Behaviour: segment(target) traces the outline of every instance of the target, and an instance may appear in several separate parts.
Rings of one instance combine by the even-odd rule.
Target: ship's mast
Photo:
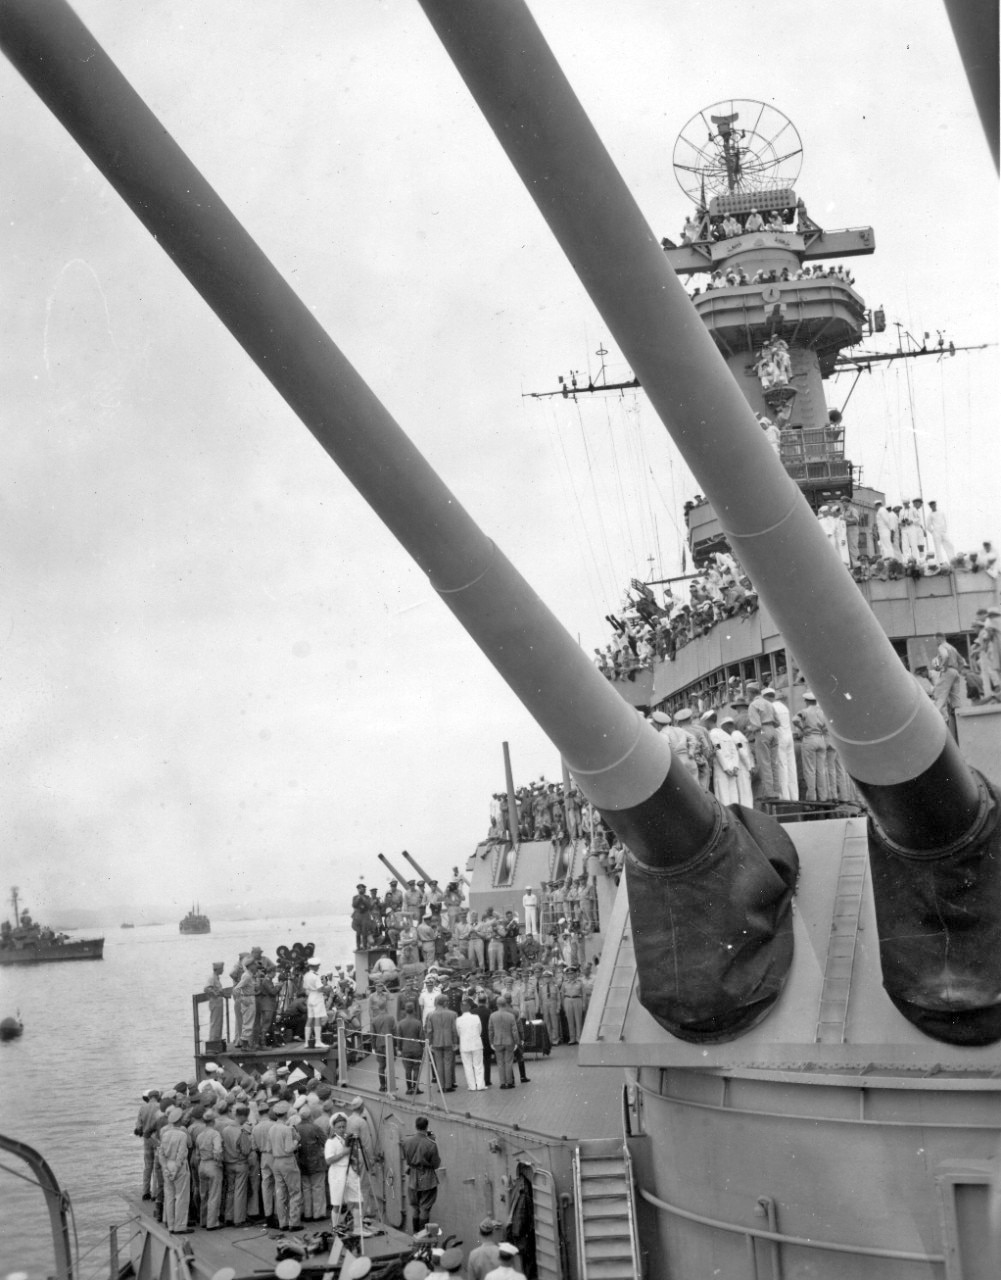
[[[831,259],[874,252],[874,237],[870,227],[829,233],[813,222],[792,184],[797,177],[802,153],[795,127],[780,112],[752,101],[729,101],[704,110],[693,119],[712,123],[711,150],[705,157],[705,175],[717,189],[697,221],[698,231],[681,246],[664,246],[668,260],[680,275],[705,277],[693,295],[694,305],[754,411],[779,427],[782,461],[812,504],[853,494],[853,466],[845,454],[843,433],[831,429],[822,381],[832,373],[840,351],[861,342],[868,315],[847,271],[831,265]],[[686,195],[693,196],[699,160],[686,154],[692,122],[680,134],[675,150],[675,174]]]
[[[13,908],[13,927],[16,929],[20,927],[19,901],[18,896],[19,891],[17,886],[13,886],[11,892],[11,901]]]

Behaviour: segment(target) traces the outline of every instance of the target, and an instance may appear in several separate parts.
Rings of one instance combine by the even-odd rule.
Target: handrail
[[[873,1246],[844,1244],[804,1237],[794,1236],[746,1225],[727,1222],[685,1210],[660,1199],[641,1187],[639,1193],[643,1199],[655,1207],[672,1215],[712,1228],[759,1239],[799,1247],[901,1261],[921,1262],[930,1265],[942,1265],[945,1261],[944,1254],[927,1254],[908,1251],[883,1249]]]
[[[74,1280],[77,1274],[71,1241],[69,1217],[70,1203],[68,1194],[62,1191],[50,1167],[43,1157],[32,1147],[15,1139],[0,1134],[0,1149],[15,1156],[24,1162],[35,1175],[36,1181],[44,1196],[49,1216],[55,1259],[55,1280]]]

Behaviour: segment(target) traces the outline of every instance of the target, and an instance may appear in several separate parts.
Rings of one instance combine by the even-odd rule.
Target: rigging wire
[[[591,539],[589,526],[584,517],[580,498],[571,469],[558,413],[554,403],[551,409],[553,421],[563,460],[563,471],[557,466],[565,495],[568,485],[572,494],[577,513],[577,520],[581,536],[589,554],[594,570],[594,577],[590,571],[586,558],[582,562],[592,600],[598,615],[602,614],[602,598],[607,597],[597,556]],[[556,452],[551,437],[549,442],[552,452]]]
[[[909,362],[905,362],[905,375],[908,399],[910,426],[914,454],[918,492],[918,496],[923,502],[924,496],[922,483],[918,442],[915,418],[913,389],[910,371]]]
[[[656,550],[658,563],[663,564],[660,549],[658,523],[653,501],[651,486],[645,483],[645,474],[653,475],[653,468],[649,459],[643,427],[641,402],[637,399],[636,406],[636,428],[644,480],[643,492],[646,498],[648,516],[652,533],[652,543]],[[677,498],[674,489],[673,459],[671,459],[672,491],[672,503],[675,510],[677,505]]]
[[[606,423],[619,502],[619,510],[623,513],[624,529],[629,546],[630,553],[634,564],[637,557],[631,517],[631,504],[627,502],[616,441],[617,432],[612,423],[609,401],[605,400],[604,405]]]
[[[947,417],[944,369],[943,363],[940,359],[939,365],[941,418],[943,438],[947,443],[949,436],[949,430],[947,422]],[[949,461],[950,449],[946,443],[943,462],[943,479],[947,502],[950,487],[949,474]]]
[[[598,491],[597,482],[589,448],[580,405],[578,401],[576,407],[578,424],[583,445],[601,538],[604,545],[607,564],[614,577],[613,561],[603,511],[603,506]]]

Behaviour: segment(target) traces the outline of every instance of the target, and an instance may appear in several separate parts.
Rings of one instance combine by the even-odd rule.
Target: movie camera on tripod
[[[301,943],[297,942],[291,946],[279,946],[276,951],[277,963],[275,978],[277,989],[277,1003],[272,1035],[280,1044],[289,1039],[301,1038],[305,1022],[305,1007],[298,999],[303,977],[315,951],[315,944],[311,942]]]

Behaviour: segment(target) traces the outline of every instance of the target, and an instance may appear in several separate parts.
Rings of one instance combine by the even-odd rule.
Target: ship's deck
[[[274,1270],[276,1258],[276,1242],[287,1237],[285,1233],[258,1225],[220,1228],[211,1232],[196,1228],[189,1234],[171,1236],[154,1218],[154,1204],[130,1197],[126,1202],[133,1225],[141,1223],[144,1235],[148,1237],[147,1248],[155,1259],[160,1257],[159,1245],[187,1242],[190,1271],[197,1276],[211,1277],[224,1268],[236,1269],[237,1274],[249,1275],[255,1272]],[[397,1256],[412,1248],[412,1237],[385,1224],[374,1224],[373,1233],[365,1242],[365,1253],[374,1259]],[[324,1230],[330,1223],[326,1222],[304,1223],[304,1230],[286,1238],[301,1242],[310,1232]],[[322,1253],[306,1260],[309,1263],[326,1261],[327,1253]],[[127,1250],[124,1229],[120,1229],[123,1255]],[[160,1274],[155,1263],[151,1272],[147,1267],[144,1274]]]
[[[426,1092],[417,1098],[407,1098],[402,1087],[402,1068],[398,1067],[401,1084],[395,1095],[401,1104],[424,1108],[437,1114],[436,1126],[441,1127],[450,1113],[491,1126],[497,1125],[559,1140],[587,1138],[622,1137],[621,1095],[624,1079],[621,1068],[581,1068],[577,1062],[577,1046],[554,1046],[549,1057],[526,1055],[525,1065],[529,1083],[522,1086],[516,1073],[516,1088],[502,1092],[495,1067],[492,1074],[492,1088],[475,1092],[465,1088],[461,1070],[456,1071],[456,1091],[447,1095],[429,1084],[426,1066],[421,1087]],[[338,1089],[335,1096],[372,1096],[373,1059],[367,1059],[349,1068],[347,1086]],[[374,1092],[374,1101],[386,1101],[385,1095]]]
[[[529,1083],[521,1086],[516,1070],[516,1087],[509,1091],[501,1091],[495,1067],[490,1090],[471,1091],[466,1088],[457,1054],[456,1092],[444,1094],[433,1084],[428,1060],[422,1065],[420,1083],[423,1093],[414,1099],[406,1095],[402,1063],[396,1062],[396,1086],[388,1096],[379,1092],[375,1057],[371,1054],[348,1066],[346,1075],[334,1085],[334,1098],[343,1103],[358,1094],[381,1110],[390,1102],[407,1111],[427,1110],[443,1118],[451,1113],[487,1125],[499,1125],[558,1140],[622,1136],[621,1096],[624,1079],[621,1067],[579,1067],[576,1046],[554,1045],[549,1056],[526,1054],[525,1065]],[[333,1083],[336,1073],[331,1072],[325,1056],[296,1043],[246,1054],[202,1055],[202,1061],[215,1061],[225,1068],[301,1063],[312,1068],[320,1067]]]

